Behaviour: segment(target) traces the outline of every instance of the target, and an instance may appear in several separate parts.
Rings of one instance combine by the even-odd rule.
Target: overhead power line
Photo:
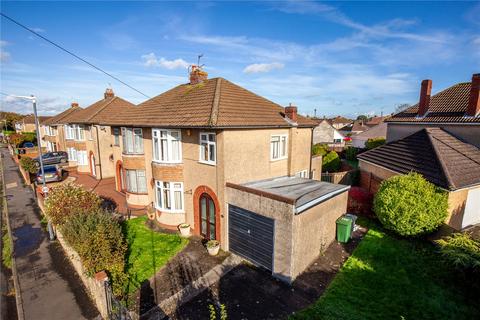
[[[146,97],[149,98],[151,97],[123,81],[117,77],[102,69],[98,67],[74,53],[38,33],[12,18],[8,16],[1,12],[0,13],[1,16],[9,20],[15,24],[42,39],[61,50],[69,54],[79,60],[85,63],[91,67],[99,71],[121,83],[129,88]]]

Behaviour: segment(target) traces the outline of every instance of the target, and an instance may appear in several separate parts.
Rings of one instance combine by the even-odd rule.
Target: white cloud
[[[9,42],[2,40],[0,40],[0,62],[8,62],[6,61],[10,60],[11,54],[3,49],[5,47],[10,44],[9,43]]]
[[[144,65],[148,67],[162,67],[171,70],[179,68],[188,68],[190,64],[184,60],[180,58],[173,60],[168,60],[163,57],[162,56],[159,60],[154,53],[150,53],[148,54],[142,55],[141,57],[144,61]]]
[[[248,74],[253,73],[262,73],[269,72],[276,69],[281,69],[285,66],[284,65],[283,63],[273,62],[275,63],[259,63],[251,64],[244,68],[243,72]]]
[[[32,27],[34,28],[29,28],[32,30],[38,33],[44,33],[46,30],[43,29],[38,27]]]

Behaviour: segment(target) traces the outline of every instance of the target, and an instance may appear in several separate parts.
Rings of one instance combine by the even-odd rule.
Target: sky
[[[375,115],[392,113],[399,104],[415,104],[418,99],[421,79],[432,79],[434,93],[460,82],[470,81],[472,74],[480,72],[480,1],[454,2],[359,2],[268,1],[140,2],[69,1],[55,2],[0,1],[2,12],[126,82],[148,96],[153,97],[177,85],[188,82],[188,65],[197,62],[197,55],[203,54],[201,61],[210,77],[223,77],[281,105],[295,104],[301,114],[323,116],[341,115],[355,117],[361,114]],[[112,79],[2,18],[0,50],[1,70],[0,74],[1,110],[31,114],[31,104],[6,95],[37,95],[39,114],[54,115],[67,108],[74,101],[85,107],[102,98],[106,88],[111,86],[116,94],[134,103],[146,101],[146,97]]]

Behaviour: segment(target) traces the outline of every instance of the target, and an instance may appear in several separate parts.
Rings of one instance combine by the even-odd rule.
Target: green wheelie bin
[[[352,219],[351,219],[347,217],[343,216],[339,218],[338,218],[336,222],[336,229],[337,241],[342,243],[346,243],[350,240],[351,236],[352,224]]]

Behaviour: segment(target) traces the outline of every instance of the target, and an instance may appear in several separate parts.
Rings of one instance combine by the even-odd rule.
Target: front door
[[[212,198],[207,194],[205,193],[200,196],[200,217],[201,235],[208,240],[212,240],[216,239],[215,229],[215,206]]]

